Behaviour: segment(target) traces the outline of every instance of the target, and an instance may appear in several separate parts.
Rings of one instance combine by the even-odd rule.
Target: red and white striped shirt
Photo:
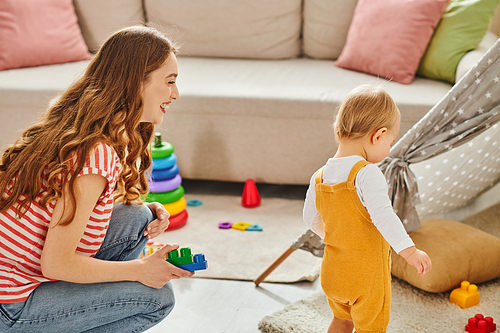
[[[30,208],[21,219],[16,219],[16,209],[12,207],[4,212],[0,213],[0,303],[12,303],[26,300],[32,291],[42,282],[53,281],[43,276],[41,270],[40,260],[48,228],[56,202],[49,204],[45,210],[39,204],[39,200],[44,195],[43,191],[31,204]],[[113,194],[117,177],[121,167],[120,161],[115,151],[111,146],[101,143],[87,156],[84,167],[78,176],[90,174],[100,175],[107,179],[108,185],[99,198],[90,217],[84,233],[75,252],[87,256],[94,256],[99,249],[105,237],[113,207]],[[46,189],[46,185],[42,184],[42,189]]]

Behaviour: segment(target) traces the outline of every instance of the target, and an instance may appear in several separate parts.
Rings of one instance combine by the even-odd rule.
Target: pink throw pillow
[[[346,43],[335,65],[344,68],[351,69],[376,75],[397,82],[408,84],[413,81],[421,59],[449,0],[359,0],[348,32]]]
[[[78,23],[72,0],[0,0],[0,70],[45,65],[90,59],[91,56],[83,39]]]

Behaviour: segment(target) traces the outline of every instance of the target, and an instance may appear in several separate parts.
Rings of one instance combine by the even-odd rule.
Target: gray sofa
[[[181,99],[173,103],[159,130],[175,147],[181,174],[184,178],[230,181],[244,181],[251,178],[258,182],[285,184],[307,184],[312,173],[335,153],[336,146],[331,128],[334,113],[342,98],[353,88],[361,84],[380,81],[375,76],[335,67],[334,62],[342,50],[356,2],[351,0],[288,0],[284,1],[242,0],[227,5],[227,1],[219,0],[180,1],[176,0],[73,0],[82,33],[89,50],[93,51],[114,31],[120,27],[147,22],[168,32],[181,46],[178,83]],[[35,121],[51,99],[55,97],[83,72],[88,61],[0,71],[0,146],[4,147],[15,140],[23,129]],[[451,84],[418,77],[408,85],[384,81],[385,87],[395,100],[402,113],[401,136],[447,93]]]

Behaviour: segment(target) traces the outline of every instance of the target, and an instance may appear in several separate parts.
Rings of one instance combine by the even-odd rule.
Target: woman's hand
[[[165,256],[172,251],[179,248],[179,244],[168,244],[157,251],[141,260],[145,266],[141,271],[144,273],[138,281],[147,286],[158,289],[163,287],[168,282],[172,279],[178,279],[182,277],[190,277],[194,275],[194,273],[177,267],[171,264],[165,260]]]
[[[157,218],[150,223],[145,231],[143,235],[148,237],[148,239],[152,239],[156,237],[166,230],[169,226],[169,222],[168,218],[170,217],[169,213],[166,210],[163,205],[157,202],[151,203],[144,203],[153,213]]]

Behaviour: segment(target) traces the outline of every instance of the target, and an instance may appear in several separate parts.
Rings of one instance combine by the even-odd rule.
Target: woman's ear
[[[379,143],[383,135],[387,133],[388,131],[389,130],[385,127],[383,127],[373,132],[370,142],[374,145],[375,145]]]

